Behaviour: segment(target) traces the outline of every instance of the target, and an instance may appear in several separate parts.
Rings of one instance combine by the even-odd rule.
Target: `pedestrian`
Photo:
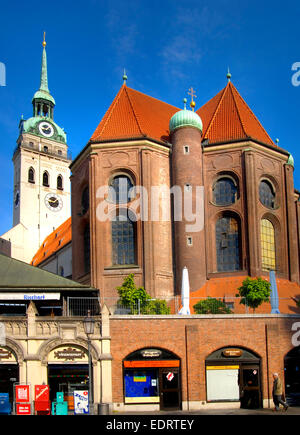
[[[282,383],[278,375],[278,373],[273,373],[273,390],[272,392],[273,396],[273,400],[275,407],[274,411],[279,411],[280,409],[280,404],[282,404],[286,412],[288,408],[288,404],[284,401],[282,397],[283,393]]]

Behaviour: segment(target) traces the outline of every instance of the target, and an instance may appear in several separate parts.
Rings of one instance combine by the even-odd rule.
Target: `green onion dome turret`
[[[185,109],[177,112],[173,115],[169,123],[169,127],[170,133],[172,133],[177,129],[183,127],[192,127],[196,128],[202,132],[203,130],[203,124],[201,119],[198,114],[193,111],[189,110]]]

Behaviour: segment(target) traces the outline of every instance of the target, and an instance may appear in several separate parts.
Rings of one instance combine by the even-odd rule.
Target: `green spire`
[[[55,105],[55,101],[53,97],[51,95],[48,86],[47,62],[46,48],[45,33],[44,31],[44,39],[42,45],[43,45],[42,62],[41,68],[40,83],[40,87],[38,91],[34,94],[33,101],[38,99],[39,100],[43,100],[46,102],[51,102],[53,107]]]
[[[50,93],[48,88],[48,84],[47,65],[47,59],[46,50],[45,31],[44,33],[43,47],[42,60],[41,72],[40,87],[39,91],[44,91]]]

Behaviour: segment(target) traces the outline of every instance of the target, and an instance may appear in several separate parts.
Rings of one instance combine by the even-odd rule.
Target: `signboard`
[[[35,401],[38,402],[45,402],[49,401],[49,385],[35,385]]]
[[[223,356],[228,357],[241,357],[243,353],[244,352],[240,349],[227,349],[222,352]]]
[[[69,347],[58,351],[56,351],[54,353],[54,357],[57,359],[73,360],[74,362],[74,359],[83,359],[85,356],[85,352],[82,350],[74,348]]]
[[[29,389],[29,385],[15,385],[15,401],[18,403],[23,403],[30,402],[30,396]]]
[[[19,415],[31,415],[31,405],[29,404],[17,404],[16,407],[16,414]]]
[[[16,359],[14,354],[8,348],[4,347],[0,347],[0,361],[5,360],[5,362],[16,362]]]
[[[146,349],[148,350],[143,350],[141,351],[141,355],[145,358],[157,358],[161,356],[162,352],[161,350],[155,349]]]
[[[73,394],[74,394],[74,414],[89,414],[89,395],[88,391],[80,391],[76,390]]]
[[[0,293],[0,300],[18,300],[27,301],[34,300],[32,301],[45,300],[60,300],[60,293],[43,293],[35,292],[37,293],[30,292],[26,293],[22,292],[10,293],[6,293],[2,292],[4,293]]]

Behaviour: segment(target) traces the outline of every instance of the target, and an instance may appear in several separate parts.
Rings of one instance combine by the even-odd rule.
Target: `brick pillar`
[[[177,209],[179,199],[175,197],[174,211],[181,211],[183,219],[176,221],[176,216],[174,216],[174,235],[175,283],[175,292],[180,294],[182,271],[184,267],[188,268],[191,292],[201,288],[207,278],[206,263],[205,230],[204,227],[204,202],[200,205],[198,194],[196,198],[197,188],[199,194],[202,188],[202,199],[204,198],[203,177],[203,162],[200,130],[192,127],[183,127],[176,129],[172,135],[172,184],[173,188],[181,190],[182,206]],[[184,209],[184,198],[188,198],[191,195],[192,213],[197,215],[196,221],[188,221],[188,216]],[[198,216],[198,211],[202,214]]]
[[[297,216],[295,196],[293,176],[293,168],[290,164],[285,164],[284,167],[285,172],[286,190],[287,217],[288,239],[289,265],[289,279],[294,282],[299,282],[299,249],[298,245]]]
[[[244,153],[245,170],[246,190],[247,217],[248,237],[248,256],[249,260],[248,265],[248,272],[250,276],[255,277],[259,275],[259,271],[260,267],[259,264],[258,237],[259,233],[258,230],[259,226],[257,210],[258,194],[257,195],[258,188],[256,180],[255,171],[255,159],[253,151],[251,149],[247,149]]]

